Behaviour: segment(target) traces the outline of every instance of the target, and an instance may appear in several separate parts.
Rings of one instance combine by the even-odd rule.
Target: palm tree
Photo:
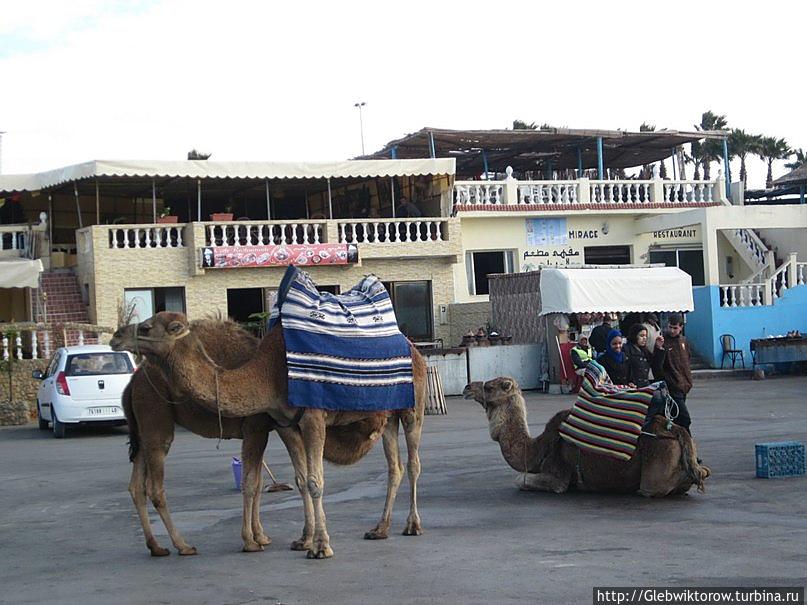
[[[527,123],[521,120],[517,119],[513,120],[512,129],[515,130],[537,130],[538,128],[535,122]]]
[[[647,180],[651,178],[652,174],[652,170],[651,165],[645,164],[642,168],[640,172],[640,179]],[[656,130],[656,126],[644,122],[640,125],[639,130],[641,132],[651,132]]]
[[[710,166],[713,161],[721,161],[723,149],[721,140],[708,139],[703,142],[698,144],[702,147],[699,151],[699,160],[700,164],[703,168],[703,176],[704,180],[710,180]],[[696,130],[705,131],[724,130],[728,128],[728,123],[725,115],[718,115],[707,109],[702,115],[700,124],[694,124]],[[696,176],[698,173],[698,168],[696,163]]]
[[[759,141],[759,147],[753,152],[763,160],[767,162],[766,190],[772,188],[773,179],[772,176],[772,165],[775,160],[781,160],[786,159],[793,154],[793,150],[789,146],[784,138],[766,137],[761,137]]]
[[[745,185],[747,182],[746,160],[747,154],[756,154],[760,144],[761,135],[752,135],[747,133],[741,129],[732,129],[728,141],[729,151],[732,157],[736,157],[740,158],[741,165],[740,172],[740,179]]]
[[[795,156],[795,159],[789,163],[785,164],[785,167],[791,170],[794,170],[802,166],[807,165],[807,153],[802,149],[797,149],[792,152]]]
[[[700,168],[704,160],[704,152],[703,145],[700,141],[695,141],[690,144],[690,157],[694,165],[694,180],[700,180]]]

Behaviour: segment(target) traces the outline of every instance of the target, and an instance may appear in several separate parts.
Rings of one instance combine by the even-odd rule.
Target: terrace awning
[[[694,310],[691,276],[676,267],[615,268],[583,268],[567,269],[545,268],[541,270],[540,281],[541,305],[540,315],[551,313],[613,312],[657,312],[690,311]]]
[[[507,164],[518,172],[537,169],[550,161],[553,169],[596,168],[598,164],[597,153],[598,139],[602,139],[604,165],[609,168],[627,168],[648,164],[670,157],[673,148],[702,139],[722,139],[728,134],[722,131],[687,131],[665,130],[634,132],[615,130],[554,128],[503,130],[452,130],[427,127],[399,139],[389,142],[381,150],[363,157],[368,159],[385,157],[408,158],[430,157],[432,142],[435,156],[439,158],[457,158],[457,175],[480,175],[486,164],[492,170],[502,172]]]
[[[21,175],[0,175],[0,192],[25,191],[36,191],[86,179],[123,177],[136,178],[248,179],[297,179],[362,178],[430,175],[455,175],[455,160],[450,158],[438,159],[421,158],[393,160],[389,159],[353,160],[334,162],[214,162],[205,160],[167,161],[129,161],[97,160],[40,173]]]
[[[21,288],[26,287],[35,288],[39,288],[39,275],[43,270],[43,266],[40,259],[0,259],[0,288]]]

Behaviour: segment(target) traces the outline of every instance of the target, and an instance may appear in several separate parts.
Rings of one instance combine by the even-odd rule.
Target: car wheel
[[[51,406],[52,425],[53,433],[54,438],[61,439],[65,437],[66,433],[66,425],[58,419],[54,408]]]
[[[42,419],[42,413],[40,404],[37,401],[38,423],[38,428],[41,430],[47,430],[49,427],[49,421]]]

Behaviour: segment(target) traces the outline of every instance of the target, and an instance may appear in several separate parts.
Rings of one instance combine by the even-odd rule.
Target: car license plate
[[[89,408],[88,411],[90,415],[110,415],[116,413],[118,410],[118,408],[114,406],[108,406],[104,407],[97,407]]]

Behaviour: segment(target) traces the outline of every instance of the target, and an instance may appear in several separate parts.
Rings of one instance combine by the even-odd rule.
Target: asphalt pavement
[[[591,603],[593,586],[726,586],[805,585],[807,573],[807,478],[771,480],[755,479],[754,443],[795,439],[804,442],[807,435],[807,376],[792,376],[755,382],[741,377],[698,381],[688,401],[700,455],[713,472],[705,492],[661,501],[629,496],[570,493],[562,495],[520,492],[495,443],[490,440],[483,411],[477,403],[449,397],[447,416],[427,416],[424,429],[419,504],[425,534],[419,537],[401,536],[408,508],[408,483],[402,482],[389,540],[365,541],[362,534],[375,525],[382,511],[387,471],[380,446],[350,468],[326,465],[326,509],[334,559],[313,561],[287,547],[302,531],[302,508],[296,491],[263,494],[261,518],[274,543],[261,553],[240,553],[241,495],[234,489],[230,461],[239,452],[240,442],[204,439],[179,430],[168,458],[166,484],[169,505],[179,529],[200,554],[190,557],[149,557],[127,488],[129,476],[125,428],[82,429],[59,441],[31,426],[0,428],[0,603],[160,604],[323,603],[334,604]],[[571,405],[572,397],[527,393],[529,424],[534,436],[555,411]],[[291,465],[278,437],[271,434],[266,459],[281,481],[293,482]],[[171,544],[153,508],[150,518],[164,547]]]

